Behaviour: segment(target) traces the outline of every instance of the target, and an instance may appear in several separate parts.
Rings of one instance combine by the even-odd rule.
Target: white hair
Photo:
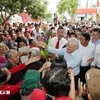
[[[7,59],[11,58],[12,54],[13,54],[18,51],[11,49],[9,50],[5,53],[6,60]]]
[[[29,50],[29,58],[33,56],[38,56],[36,55],[40,54],[40,49],[36,47],[32,48]]]
[[[79,46],[79,41],[75,38],[72,38],[68,39],[68,41],[69,42],[73,43],[76,47],[78,50]]]

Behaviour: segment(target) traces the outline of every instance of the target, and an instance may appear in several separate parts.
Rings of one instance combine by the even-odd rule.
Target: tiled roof
[[[86,9],[85,8],[81,9],[78,9],[75,14],[86,14],[97,13],[97,8],[90,8]]]
[[[18,15],[22,17],[24,23],[31,22],[38,22],[38,20],[34,19],[29,15],[28,14],[28,13],[23,12],[19,14]]]

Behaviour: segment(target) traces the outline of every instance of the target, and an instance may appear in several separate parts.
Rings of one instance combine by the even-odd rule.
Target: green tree
[[[71,17],[71,19],[72,21],[74,16],[76,9],[77,11],[78,5],[78,0],[61,0],[58,2],[57,9],[58,13],[61,14],[65,12],[66,10]]]
[[[48,3],[47,0],[0,0],[0,14],[3,22],[7,21],[12,15],[25,11],[30,14],[31,14],[33,18],[38,18],[38,16],[43,17],[45,17],[45,13],[47,8]]]
[[[33,0],[31,5],[27,5],[26,10],[29,14],[31,14],[33,18],[38,18],[38,16],[42,17],[43,19],[45,16],[45,15],[47,8],[48,3],[47,0]]]
[[[50,21],[51,23],[52,19],[52,13],[48,11],[46,11],[44,19],[49,22]]]
[[[19,12],[19,8],[21,7],[20,2],[17,0],[0,0],[0,12],[1,18],[3,22],[7,21],[10,17],[18,12]]]
[[[66,16],[63,14],[59,16],[59,21],[61,21],[62,22],[65,18],[66,20]]]

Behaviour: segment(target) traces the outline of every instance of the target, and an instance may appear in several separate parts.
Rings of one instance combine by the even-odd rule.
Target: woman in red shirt
[[[31,57],[26,63],[18,65],[8,70],[7,68],[1,68],[0,71],[0,100],[8,100],[8,98],[15,94],[19,92],[20,88],[20,86],[22,83],[22,81],[21,81],[14,85],[7,84],[7,83],[11,78],[11,73],[12,75],[24,69],[25,67],[26,69],[26,65],[30,64],[30,63],[38,61],[40,58],[41,57],[37,56],[35,57]],[[45,68],[43,67],[40,69],[42,70]]]
[[[2,68],[1,70],[0,68],[0,100],[8,100],[9,97],[17,93],[18,91],[19,93],[20,86],[22,83],[22,81],[18,83],[15,85],[10,85],[6,83],[10,80],[11,76],[11,72],[6,68]]]

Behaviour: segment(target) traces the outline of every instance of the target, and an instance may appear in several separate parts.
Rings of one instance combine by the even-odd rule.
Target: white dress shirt
[[[99,43],[96,47],[95,51],[95,55],[94,60],[92,63],[92,65],[96,66],[95,65],[99,68],[100,68],[100,45]]]
[[[99,39],[95,42],[93,43],[91,38],[90,42],[94,44],[95,46],[99,44],[100,44],[100,39]]]
[[[35,30],[34,30],[33,34],[34,32],[35,38],[36,39],[39,35],[40,37],[42,32],[44,32],[40,29],[38,32]]]
[[[89,59],[94,57],[95,47],[95,45],[93,43],[89,42],[88,46],[85,47],[81,45],[81,43],[79,43],[80,45],[79,46],[79,52],[81,53],[82,57],[82,59],[81,66],[85,66],[83,67],[88,66],[90,65],[88,61]]]
[[[58,40],[58,37],[57,36],[50,39],[50,47],[56,48],[55,47]],[[66,39],[62,37],[59,41],[59,49],[63,47],[67,42],[67,40]]]
[[[59,55],[63,55],[66,61],[68,67],[71,67],[73,69],[74,73],[75,76],[79,74],[80,72],[80,66],[81,60],[81,56],[78,50],[76,50],[71,54],[68,53],[66,49],[67,48],[59,49],[55,49],[51,47],[48,47],[48,51],[53,54]]]

